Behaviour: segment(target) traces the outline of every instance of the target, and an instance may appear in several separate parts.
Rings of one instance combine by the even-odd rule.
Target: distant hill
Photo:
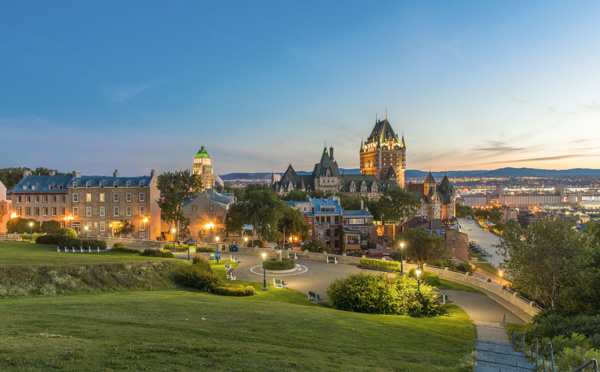
[[[562,177],[589,176],[600,176],[600,169],[594,169],[580,168],[564,170],[556,170],[529,168],[517,168],[507,167],[494,170],[451,171],[443,172],[431,172],[436,180],[443,178],[445,174],[449,177],[470,177],[474,176],[485,177]],[[249,173],[231,173],[219,176],[225,181],[242,180],[270,180],[272,173],[268,172],[263,172]],[[425,178],[429,172],[418,170],[407,170],[405,173],[405,178]],[[339,168],[340,172],[344,172],[349,175],[356,174],[360,174],[360,169],[355,168],[351,169],[347,169]],[[305,171],[299,171],[296,173],[305,175],[312,173]],[[274,173],[278,176],[282,173]]]

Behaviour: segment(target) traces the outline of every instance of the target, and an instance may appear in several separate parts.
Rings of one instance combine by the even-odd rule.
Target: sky
[[[194,156],[203,144],[211,156],[215,173],[284,171],[290,162],[296,170],[311,171],[326,145],[333,146],[339,167],[358,168],[360,140],[368,138],[377,118],[387,116],[396,133],[404,133],[407,150],[407,168],[438,171],[529,167],[555,169],[600,167],[600,2],[592,1],[104,1],[0,1],[0,168],[18,166],[55,168],[61,171],[81,170],[84,174],[108,175],[117,168],[124,176],[191,168]]]

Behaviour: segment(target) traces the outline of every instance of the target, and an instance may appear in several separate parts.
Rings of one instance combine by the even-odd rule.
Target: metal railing
[[[578,372],[591,365],[593,365],[594,369],[594,372],[598,372],[599,370],[599,365],[597,360],[595,359],[593,359],[587,362],[583,365],[574,370],[574,372]]]
[[[515,346],[515,340],[517,343],[517,350],[521,351],[521,352],[525,353],[525,332],[522,333],[521,337],[515,338],[515,330],[513,327],[511,337],[511,342],[514,348]]]
[[[552,345],[549,341],[544,348],[541,354],[542,359],[543,371],[546,372],[546,365],[545,356],[546,350],[550,350],[549,351],[551,366],[551,371],[554,372],[555,368],[553,356],[553,350]],[[536,367],[537,369],[537,365],[536,363]]]

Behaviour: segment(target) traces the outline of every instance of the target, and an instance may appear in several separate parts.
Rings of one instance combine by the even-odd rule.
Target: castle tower
[[[400,140],[392,128],[386,116],[385,120],[377,120],[373,129],[367,140],[361,143],[360,154],[360,168],[362,174],[374,175],[381,180],[387,180],[394,176],[400,188],[404,189],[406,164],[406,148],[403,135]]]
[[[214,188],[214,177],[212,167],[212,161],[209,155],[205,149],[203,145],[194,158],[193,171],[194,174],[200,175],[202,182],[203,187],[205,190]]]
[[[434,178],[431,172],[429,172],[424,182],[424,195],[427,196],[432,188],[435,192],[436,187],[436,183]]]

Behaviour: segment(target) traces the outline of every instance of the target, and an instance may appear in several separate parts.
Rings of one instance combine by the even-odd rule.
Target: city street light
[[[173,238],[173,242],[172,251],[175,252],[175,237],[176,229],[174,228],[172,228]]]
[[[33,222],[31,222],[29,223],[30,227],[30,241],[32,240],[33,236],[32,230],[33,226]]]
[[[404,274],[403,269],[403,253],[404,245],[406,245],[402,242],[403,243],[400,243],[401,262],[401,275],[403,275]]]
[[[500,282],[501,288],[503,283],[503,281],[502,283],[503,271],[499,271]]]
[[[86,241],[88,237],[88,231],[89,227],[87,225],[84,227],[86,234]]]
[[[219,242],[220,238],[218,235],[215,239],[216,240],[217,248],[217,252],[220,252],[219,246]]]
[[[420,278],[421,270],[417,269],[416,272],[418,286],[418,290],[420,293]]]
[[[244,237],[244,241],[247,248],[248,244],[247,246],[248,238],[246,237]]]
[[[266,258],[267,254],[266,253],[262,253],[263,261],[263,291],[267,291],[266,280]]]

